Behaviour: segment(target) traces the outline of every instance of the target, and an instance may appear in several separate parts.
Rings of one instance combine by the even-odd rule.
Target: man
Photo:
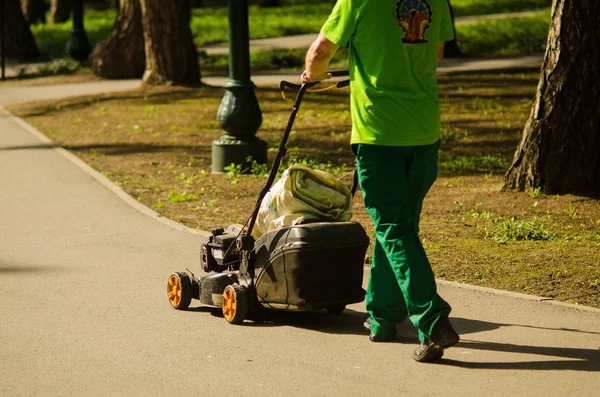
[[[433,272],[418,236],[420,215],[423,199],[437,177],[437,155],[441,131],[440,110],[437,88],[437,62],[442,58],[444,43],[453,39],[453,29],[447,0],[339,0],[306,56],[306,68],[301,77],[302,83],[319,81],[329,77],[326,72],[330,60],[340,46],[350,46],[351,109],[353,123],[351,145],[357,160],[357,169],[366,209],[374,221],[376,237],[365,306],[370,316],[364,325],[370,332],[370,340],[375,342],[392,341],[396,336],[396,325],[408,318],[418,330],[421,345],[413,352],[413,358],[420,362],[432,362],[442,357],[444,350],[458,343],[459,337],[452,327],[448,318],[451,308],[437,293]]]

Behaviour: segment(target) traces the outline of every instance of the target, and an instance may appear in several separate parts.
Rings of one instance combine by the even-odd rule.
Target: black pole
[[[6,80],[5,71],[5,34],[6,28],[5,23],[4,6],[5,0],[0,0],[0,23],[2,27],[0,33],[0,48],[2,57],[1,60],[1,80]]]
[[[83,0],[72,0],[73,29],[67,45],[66,52],[73,58],[81,62],[85,61],[91,51],[91,46],[87,38],[87,35],[84,28],[83,19],[84,10],[83,5]]]

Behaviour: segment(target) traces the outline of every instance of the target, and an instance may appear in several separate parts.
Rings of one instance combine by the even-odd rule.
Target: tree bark
[[[144,32],[146,60],[146,68],[143,78],[144,83],[155,85],[167,84],[182,85],[200,85],[200,73],[197,53],[189,25],[190,19],[190,5],[189,0],[172,0],[167,2],[159,0],[141,0],[143,30]]]
[[[24,17],[19,0],[4,0],[5,11],[5,20],[10,22],[3,25],[5,36],[5,44],[6,58],[13,58],[21,60],[30,60],[40,55],[34,38],[30,30],[29,26]]]
[[[45,12],[46,8],[44,0],[20,0],[21,4],[22,11],[26,21],[30,24],[34,24],[39,22],[46,23]]]
[[[90,56],[90,67],[95,74],[104,78],[115,79],[142,78],[146,65],[146,60],[141,15],[141,8],[139,0],[121,0],[118,16],[111,35],[96,46]]]
[[[52,0],[51,3],[49,22],[52,24],[62,23],[67,21],[70,17],[71,7],[71,2],[68,0]]]
[[[600,3],[596,0],[553,0],[552,19],[546,52],[537,93],[530,116],[525,127],[522,140],[515,154],[513,163],[505,176],[505,187],[528,191],[538,188],[547,194],[570,193],[596,197],[600,195],[600,102],[600,31],[593,15],[600,15]]]

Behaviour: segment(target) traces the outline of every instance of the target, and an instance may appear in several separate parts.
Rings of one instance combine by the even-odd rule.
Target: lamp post
[[[86,60],[91,50],[91,46],[88,40],[83,24],[83,15],[84,11],[83,4],[83,0],[72,0],[72,6],[73,28],[69,39],[66,46],[66,52],[73,58],[81,62]]]
[[[244,169],[248,164],[248,157],[260,164],[265,164],[267,160],[267,144],[255,136],[262,122],[262,114],[254,91],[255,86],[250,79],[250,61],[248,15],[248,0],[228,0],[229,44],[230,53],[229,68],[229,81],[225,84],[226,91],[217,114],[217,120],[224,131],[224,135],[212,142],[212,173],[223,173],[225,167],[231,164],[242,164]]]

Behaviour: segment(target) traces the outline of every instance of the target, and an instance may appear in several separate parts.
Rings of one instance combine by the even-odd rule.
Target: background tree
[[[444,57],[448,58],[459,57],[465,56],[460,50],[458,46],[456,36],[455,19],[453,10],[451,4],[450,0],[448,0],[448,4],[450,9],[452,24],[455,37],[452,41],[445,43],[444,50]]]
[[[539,187],[545,193],[570,193],[594,196],[600,196],[600,99],[600,32],[596,18],[589,17],[600,14],[600,2],[596,0],[553,0],[552,20],[538,89],[530,116],[525,127],[522,140],[515,154],[513,163],[505,176],[505,187],[528,191]]]
[[[104,78],[117,79],[142,78],[146,65],[146,60],[141,15],[141,6],[139,0],[121,0],[118,15],[111,35],[96,46],[90,56],[90,67],[95,74]]]
[[[22,60],[27,60],[39,56],[39,52],[34,38],[30,30],[29,26],[24,17],[19,0],[4,0],[5,12],[5,20],[11,23],[4,24],[5,42],[6,58],[16,58]]]
[[[51,0],[50,12],[49,21],[52,24],[61,23],[65,22],[70,18],[71,4],[71,0]]]
[[[200,83],[200,71],[197,53],[189,23],[190,19],[190,0],[163,1],[159,0],[141,0],[143,32],[144,31],[146,62],[146,69],[142,80],[148,84],[196,85]]]
[[[21,4],[22,11],[26,21],[30,24],[40,23],[38,22],[45,23],[46,21],[45,13],[46,11],[46,5],[44,0],[20,0]]]

